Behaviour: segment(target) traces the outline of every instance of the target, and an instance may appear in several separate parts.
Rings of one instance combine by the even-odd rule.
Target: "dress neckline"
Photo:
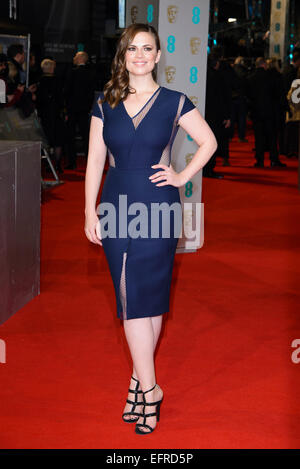
[[[134,116],[130,116],[126,108],[123,100],[121,101],[126,113],[130,119],[134,119],[136,117],[142,112],[145,107],[155,95],[162,87],[163,86],[159,86],[150,97],[147,101],[142,107]]]

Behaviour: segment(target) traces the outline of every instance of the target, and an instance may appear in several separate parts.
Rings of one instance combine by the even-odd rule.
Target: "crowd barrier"
[[[0,193],[0,257],[1,261],[0,276],[1,293],[0,298],[0,325],[33,298],[40,293],[40,220],[41,186],[40,180],[41,168],[41,142],[33,142],[7,141],[1,140],[0,145],[0,172],[1,176]]]

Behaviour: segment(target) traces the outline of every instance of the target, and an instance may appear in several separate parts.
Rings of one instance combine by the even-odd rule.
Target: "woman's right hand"
[[[99,219],[96,213],[97,212],[95,212],[91,214],[87,214],[85,218],[85,225],[84,230],[88,240],[96,244],[98,244],[102,246],[101,237],[100,239],[97,235],[96,229],[98,222],[99,224]]]

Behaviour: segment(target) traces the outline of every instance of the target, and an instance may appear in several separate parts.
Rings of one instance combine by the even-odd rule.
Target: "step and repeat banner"
[[[152,25],[158,31],[158,20],[159,4],[159,0],[150,1],[144,0],[126,0],[126,27],[133,23],[148,23]]]
[[[185,93],[204,116],[205,102],[208,30],[209,20],[209,0],[166,0],[152,1],[128,0],[126,7],[126,26],[132,23],[142,22],[151,24],[157,29],[161,42],[162,54],[158,67],[157,81],[162,86]],[[193,251],[203,246],[204,238],[204,217],[203,204],[201,204],[202,180],[202,172],[200,171],[180,189],[181,200],[184,210],[184,230],[178,243],[177,252],[186,252]],[[197,144],[180,127],[172,149],[172,164],[176,171],[181,171],[192,159],[198,147]]]
[[[289,0],[272,0],[271,5],[270,30],[269,55],[274,56],[283,61],[285,60],[286,50],[286,35],[289,6]]]

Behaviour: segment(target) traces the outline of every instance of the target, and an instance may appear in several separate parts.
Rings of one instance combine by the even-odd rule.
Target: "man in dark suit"
[[[298,157],[298,150],[297,146],[298,136],[298,124],[294,121],[290,120],[285,124],[284,147],[284,152],[287,157]],[[298,70],[300,66],[300,48],[295,48],[293,53],[293,57],[292,62],[285,67],[283,71],[283,78],[285,97],[286,97],[291,87],[292,83],[298,76]],[[286,100],[286,110],[291,116],[291,113],[288,104]]]
[[[26,80],[26,73],[24,69],[23,70],[23,65],[25,61],[25,54],[23,45],[19,44],[13,44],[9,46],[7,51],[8,59],[16,68],[17,72],[17,74],[15,78],[16,85],[21,84],[21,85],[25,84]]]
[[[282,167],[287,166],[279,160],[276,135],[276,112],[275,105],[277,101],[277,92],[274,81],[272,80],[267,72],[267,63],[263,57],[258,57],[255,64],[256,69],[249,77],[247,81],[247,92],[250,103],[251,114],[253,122],[255,137],[256,160],[255,167],[264,167],[264,160],[265,138],[267,142],[270,156],[271,167]]]
[[[293,59],[291,63],[285,66],[284,70],[283,71],[283,78],[285,90],[286,95],[288,93],[291,87],[292,82],[297,78],[297,73],[298,69],[300,66],[300,48],[295,48],[294,52],[293,53]]]
[[[230,126],[231,105],[230,100],[231,94],[231,90],[225,78],[220,71],[220,60],[217,54],[212,53],[208,57],[206,90],[205,119],[211,128],[216,138],[218,144],[218,148],[214,154],[203,168],[203,176],[213,178],[223,178],[223,175],[214,171],[216,163],[216,156],[219,155],[223,157],[223,160],[228,158],[228,137],[230,136],[224,134]]]
[[[68,140],[68,152],[69,164],[65,169],[72,169],[76,168],[76,149],[75,144],[76,132],[77,126],[83,143],[83,150],[86,156],[88,152],[89,124],[89,115],[94,98],[94,94],[96,83],[96,75],[94,70],[88,63],[88,54],[85,52],[77,52],[73,60],[74,66],[67,77],[65,85],[65,95],[67,114]]]
[[[244,64],[244,59],[240,56],[235,59],[233,68],[234,76],[232,92],[232,108],[231,131],[231,139],[234,135],[234,131],[235,123],[237,123],[239,142],[249,142],[245,137],[246,133],[247,111],[246,87],[246,83],[248,71]]]

